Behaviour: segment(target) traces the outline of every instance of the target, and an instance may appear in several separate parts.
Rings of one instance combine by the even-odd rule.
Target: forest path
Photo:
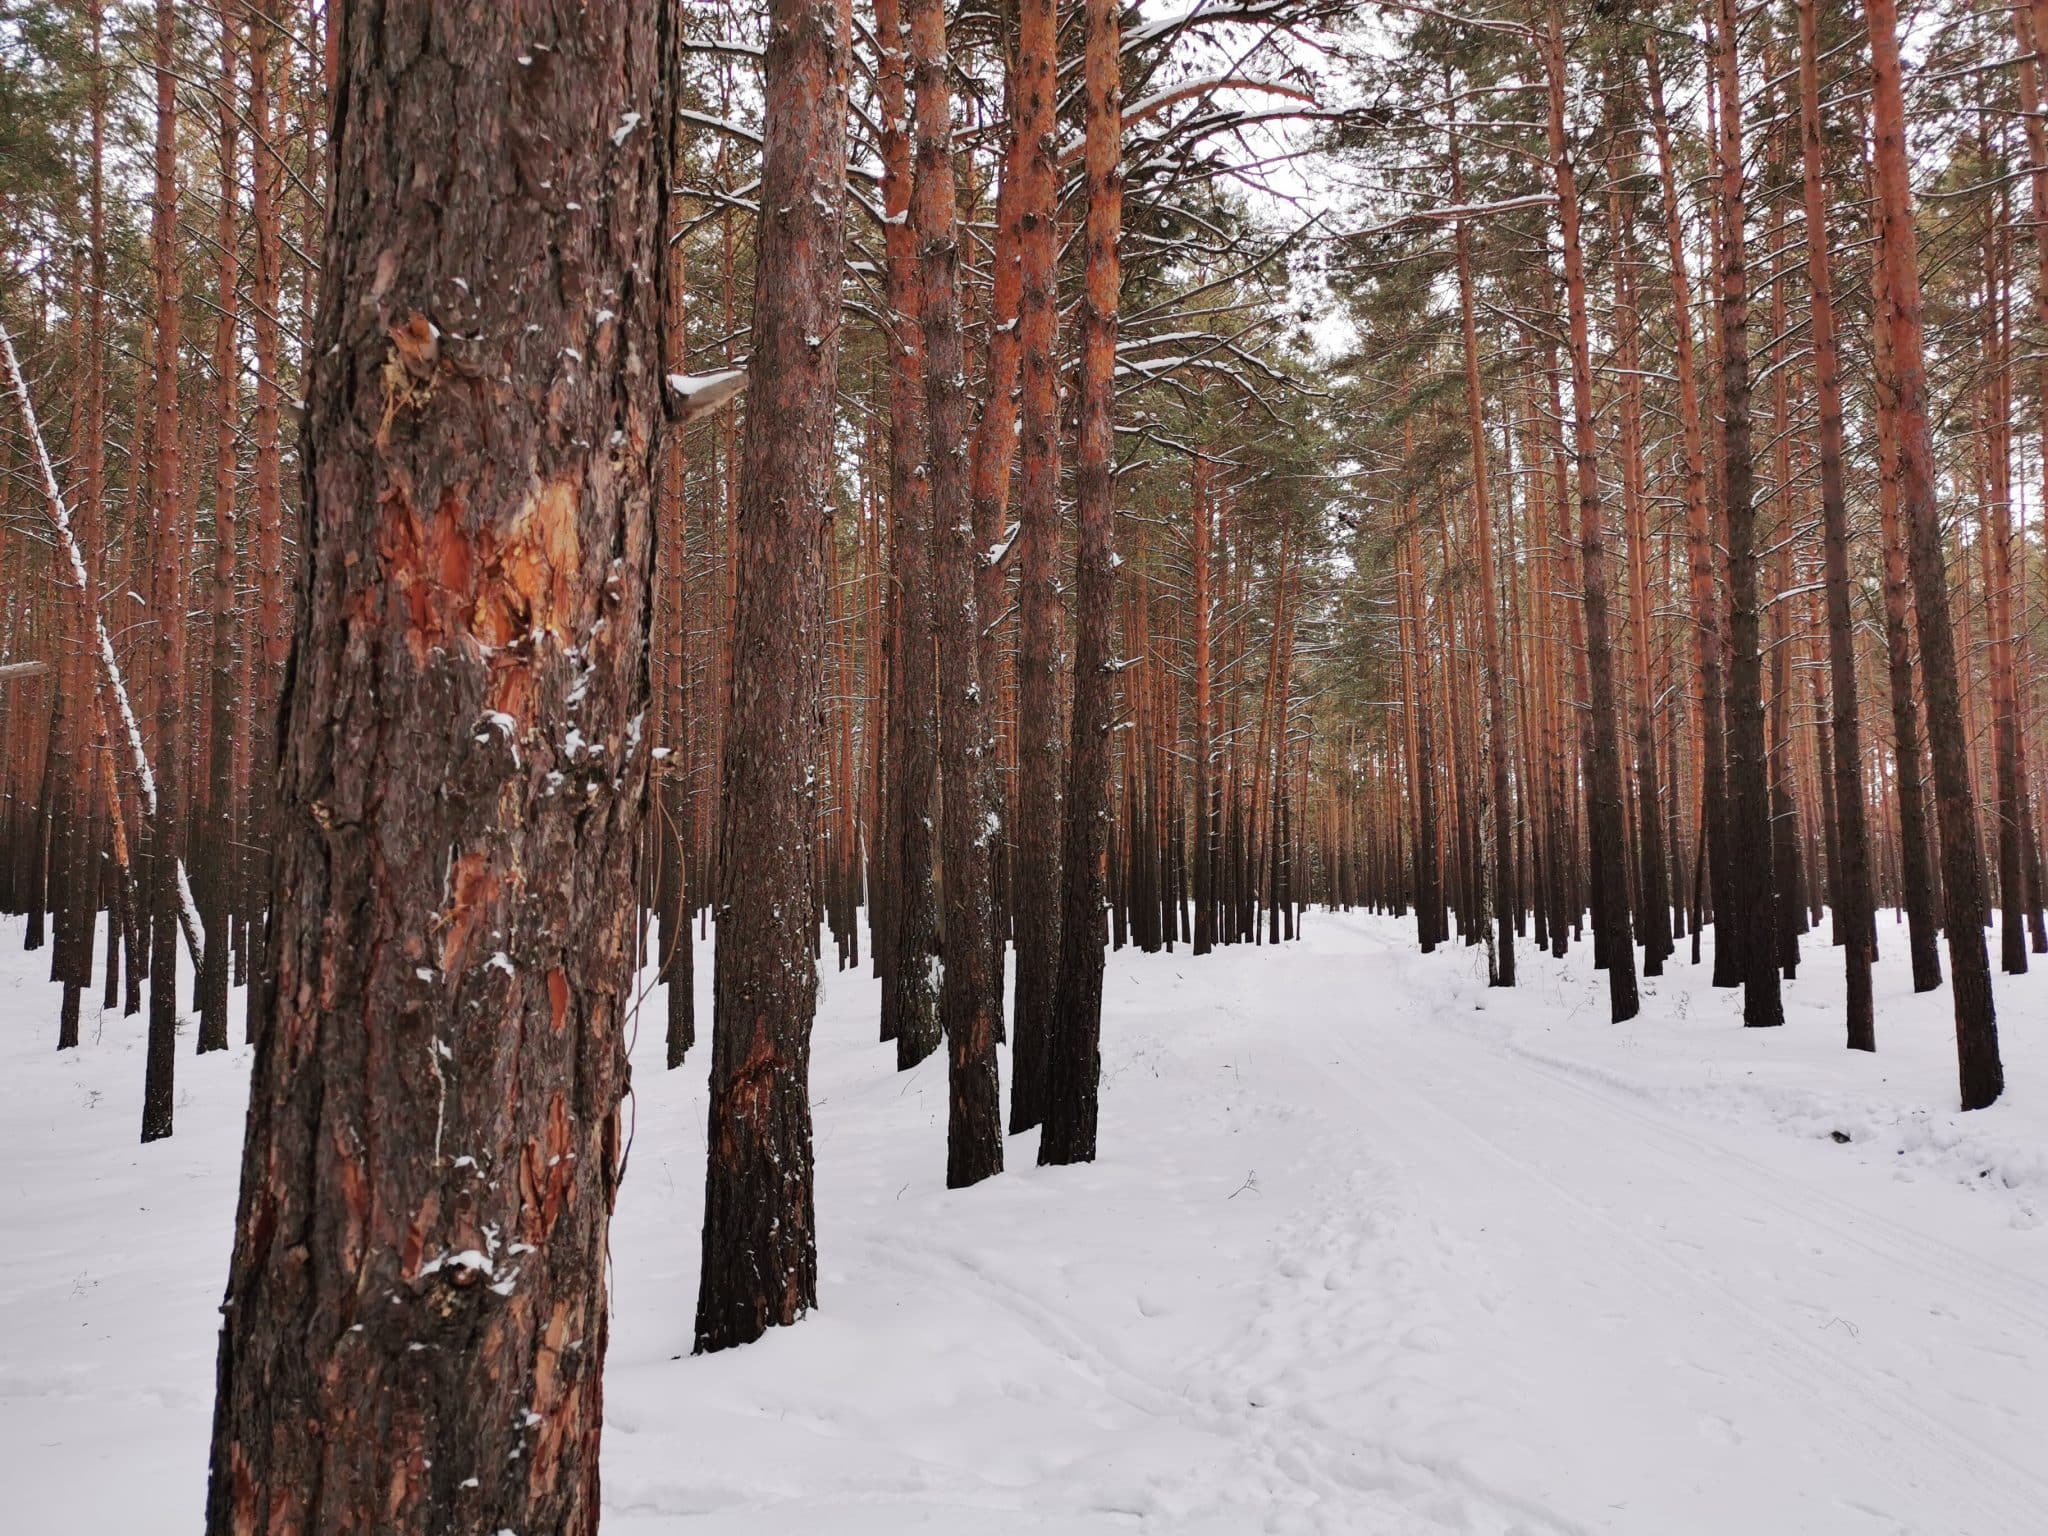
[[[860,973],[827,974],[813,1060],[822,1305],[800,1325],[719,1357],[690,1357],[706,1106],[702,1057],[662,1072],[658,992],[638,1025],[631,1157],[616,1219],[604,1471],[607,1533],[1095,1533],[1562,1536],[1566,1533],[2037,1536],[2048,1488],[2048,973],[1998,983],[2011,1090],[1993,1111],[1956,1115],[1947,992],[1912,997],[1898,943],[1878,969],[1878,1057],[1839,1048],[1839,965],[1811,944],[1783,1031],[1743,1032],[1734,999],[1683,962],[1647,987],[1643,1017],[1614,1027],[1583,949],[1560,962],[1522,950],[1524,986],[1489,992],[1481,950],[1416,954],[1409,922],[1311,912],[1300,944],[1110,959],[1100,1162],[1037,1169],[1034,1135],[1009,1138],[1009,1172],[971,1191],[944,1191],[944,1063],[899,1074],[874,1036],[876,983]],[[7,1527],[123,1536],[194,1529],[203,1493],[215,1333],[249,1052],[181,1058],[178,1136],[137,1149],[141,1033],[136,1021],[88,1018],[84,1050],[51,1052],[56,989],[0,932],[0,1464],[11,1490]]]
[[[1356,988],[1335,965],[1288,1030],[1260,1036],[1252,1058],[1286,1091],[1331,1109],[1333,1151],[1382,1170],[1404,1217],[1378,1251],[1430,1259],[1433,1322],[1391,1387],[1349,1372],[1342,1301],[1321,1310],[1304,1297],[1297,1314],[1326,1321],[1292,1365],[1293,1391],[1333,1427],[1526,1498],[1574,1528],[1623,1531],[2035,1531],[2048,1504],[2048,1463],[2039,1452],[2048,1417],[2048,1277],[2036,1231],[1979,1233],[1920,1203],[1902,1213],[1890,1181],[1831,1177],[1832,1140],[1758,1139],[1752,1127],[1703,1123],[1690,1104],[1647,1098],[1623,1073],[1579,1071],[1521,1047],[1537,1012],[1524,1000],[1432,978],[1462,957],[1421,957],[1380,924],[1355,924],[1369,969],[1386,972],[1381,1008],[1341,1009]],[[1325,1227],[1341,1233],[1348,1216],[1333,1208]],[[1355,1286],[1324,1279],[1336,1299]]]

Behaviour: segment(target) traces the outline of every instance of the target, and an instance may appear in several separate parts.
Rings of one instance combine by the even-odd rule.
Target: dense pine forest
[[[688,1351],[729,1351],[832,1303],[813,1034],[856,982],[861,1061],[936,1094],[915,1178],[961,1192],[1018,1167],[1117,1162],[1118,988],[1145,974],[1219,996],[1308,973],[1319,928],[1399,937],[1401,977],[1476,977],[1461,1010],[1539,1008],[1578,975],[1586,1017],[1651,1038],[1711,1014],[1726,1072],[1776,1072],[1783,1038],[1826,1034],[1811,1091],[1848,1093],[1906,1037],[1939,1042],[1945,1082],[1919,1113],[1965,1127],[2008,1091],[2000,1041],[2048,1022],[2026,973],[2048,950],[2039,794],[2048,778],[2048,149],[2043,0],[1373,3],[1369,0],[861,0],[506,0],[0,0],[0,937],[25,954],[4,1024],[40,1052],[117,1055],[140,1119],[94,1143],[186,1141],[196,1112],[233,1122],[239,1200],[207,1233],[221,1304],[205,1519],[209,1532],[595,1531],[614,1216],[661,1067],[700,1084],[702,1191]],[[239,1064],[232,1098],[189,1086],[211,1052]],[[1337,999],[1362,1015],[1394,1007],[1379,978]],[[1376,1529],[1329,1484],[1323,1526]]]

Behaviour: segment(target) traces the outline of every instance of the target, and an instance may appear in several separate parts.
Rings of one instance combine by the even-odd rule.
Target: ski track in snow
[[[1996,978],[2009,1093],[1992,1111],[1956,1115],[1948,993],[1910,995],[1902,936],[1886,927],[1874,1059],[1840,1050],[1838,959],[1811,935],[1783,1031],[1742,1031],[1737,1000],[1680,957],[1645,989],[1643,1017],[1614,1027],[1583,947],[1560,963],[1521,947],[1522,988],[1489,992],[1480,950],[1415,951],[1409,922],[1311,912],[1298,945],[1110,958],[1100,1163],[1041,1171],[1032,1134],[1008,1139],[1009,1172],[971,1191],[944,1191],[944,1062],[900,1074],[874,1037],[875,982],[827,972],[813,1062],[822,1305],[798,1326],[719,1357],[689,1356],[701,1206],[705,1051],[665,1074],[657,1008],[637,1021],[631,1159],[616,1221],[604,1477],[608,1533],[1150,1532],[1525,1536],[1841,1533],[1846,1536],[2039,1536],[2048,1512],[2048,978]],[[82,1051],[52,1052],[58,994],[12,919],[0,927],[0,1440],[12,1529],[126,1536],[197,1529],[249,1052],[181,1058],[177,1137],[138,1148],[142,1021],[87,1015]]]

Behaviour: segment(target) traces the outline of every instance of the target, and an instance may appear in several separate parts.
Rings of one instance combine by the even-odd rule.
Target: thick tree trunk
[[[1104,870],[1110,820],[1110,733],[1115,723],[1118,687],[1113,654],[1116,569],[1112,415],[1120,281],[1119,241],[1122,221],[1122,142],[1119,74],[1120,12],[1117,0],[1085,0],[1086,38],[1082,88],[1087,202],[1080,346],[1075,493],[1078,530],[1073,698],[1064,829],[1061,952],[1048,1054],[1048,1093],[1039,1160],[1052,1165],[1094,1160],[1096,1149],[1102,983]]]
[[[394,1],[341,14],[330,221],[305,435],[308,583],[287,703],[271,975],[266,976],[219,1361],[208,1532],[587,1533],[597,1529],[606,1234],[618,1173],[645,757],[635,719],[644,707],[651,485],[658,443],[668,10],[598,0],[571,23],[524,3],[453,18],[433,4]]]
[[[2001,1096],[2003,1081],[1984,932],[1985,891],[1935,489],[1921,313],[1921,291],[1906,139],[1896,0],[1867,0],[1866,15],[1871,48],[1873,154],[1880,247],[1892,314],[1892,375],[1882,383],[1894,396],[1900,439],[1900,496],[1914,590],[1940,838],[1944,914],[1956,1024],[1961,1102],[1964,1110],[1986,1107]]]
[[[816,995],[815,840],[826,615],[824,546],[831,529],[835,469],[834,416],[841,312],[850,14],[840,0],[772,0],[764,82],[765,136],[739,538],[741,570],[734,630],[736,673],[726,742],[706,1199],[696,1337],[700,1352],[748,1342],[772,1325],[792,1323],[815,1302],[817,1281],[808,1068]]]

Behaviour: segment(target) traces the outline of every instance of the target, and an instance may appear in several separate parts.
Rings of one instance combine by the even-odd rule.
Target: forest
[[[0,1203],[0,1455],[36,1529],[510,1534],[656,1530],[2031,1532],[2048,1495],[2048,1015],[2041,789],[2048,786],[2048,0],[692,0],[0,0],[0,1159],[21,1181]]]

